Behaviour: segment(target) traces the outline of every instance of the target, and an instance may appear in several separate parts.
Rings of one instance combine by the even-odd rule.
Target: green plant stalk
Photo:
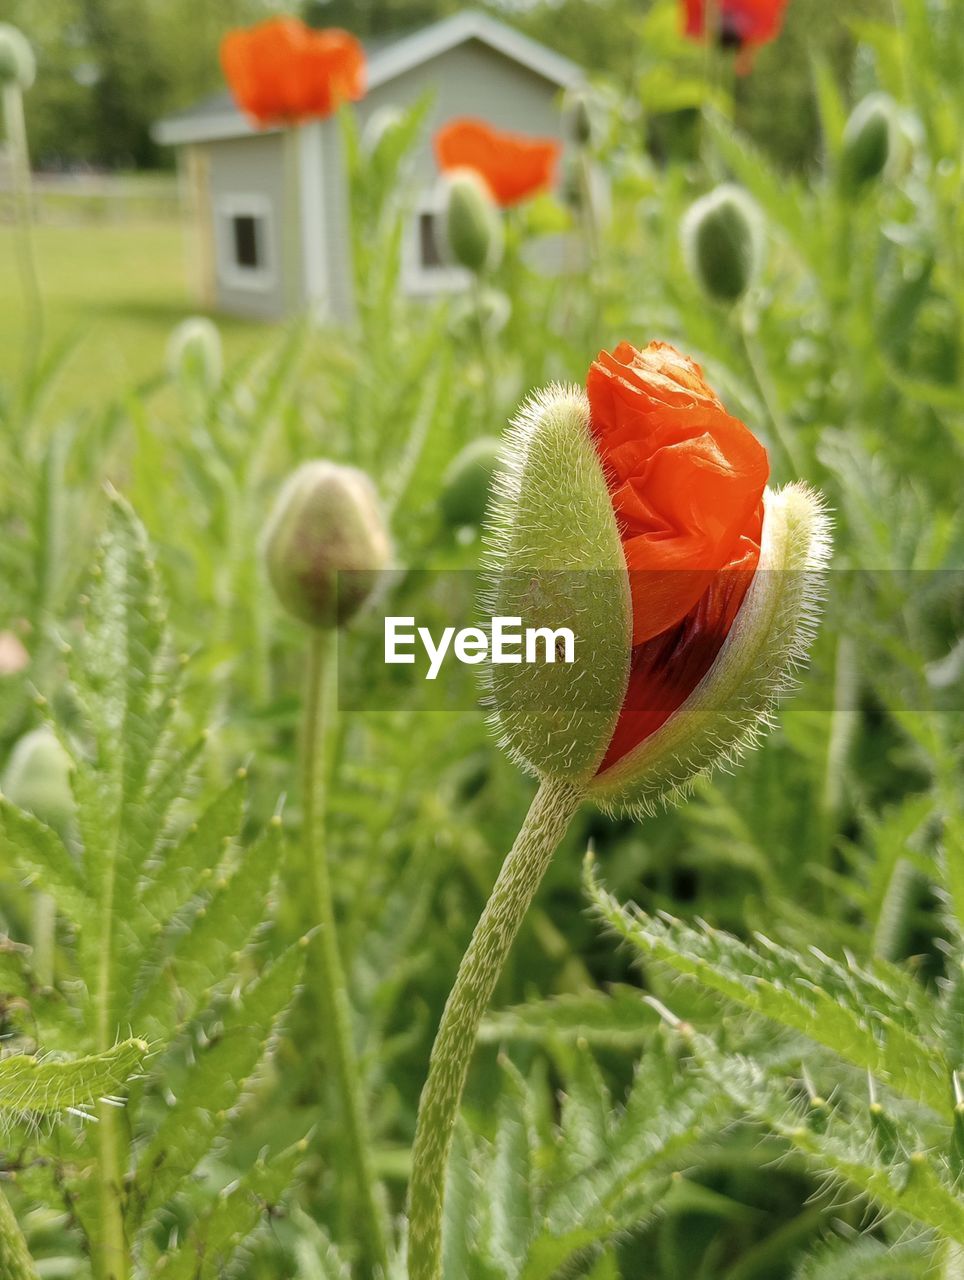
[[[736,325],[747,368],[756,387],[771,423],[776,440],[784,456],[789,469],[788,478],[809,478],[809,468],[791,427],[784,417],[770,375],[766,358],[755,336],[755,318],[745,300],[739,305]]]
[[[516,935],[555,852],[583,798],[584,786],[567,780],[544,779],[514,844],[507,857],[460,965],[456,979],[444,1010],[430,1058],[428,1075],[419,1104],[409,1196],[409,1280],[438,1280],[441,1275],[443,1202],[446,1170],[462,1096],[479,1026]]]
[[[102,1100],[97,1107],[99,1155],[99,1188],[100,1234],[97,1243],[97,1275],[103,1280],[129,1280],[129,1260],[124,1222],[122,1173],[117,1108]],[[95,992],[95,1046],[98,1053],[107,1052],[113,1045],[115,1029],[111,1020],[115,893],[118,848],[116,838],[106,870],[101,899],[101,943]]]
[[[335,632],[313,631],[309,648],[303,746],[303,842],[315,923],[319,927],[313,945],[313,959],[328,1044],[344,1115],[346,1146],[351,1153],[362,1214],[359,1233],[363,1251],[374,1273],[387,1274],[388,1262],[385,1225],[378,1199],[359,1066],[354,1046],[348,990],[338,944],[327,853],[323,836],[327,781],[327,753],[325,746],[334,727],[334,698],[330,696],[334,672],[333,655]]]
[[[474,272],[471,285],[481,368],[484,382],[484,395],[487,419],[492,417],[494,410],[496,379],[494,363],[486,329],[480,276]]]
[[[40,355],[43,339],[44,312],[33,235],[33,219],[29,154],[24,116],[22,92],[18,84],[7,84],[3,89],[2,99],[4,127],[11,151],[17,227],[19,238],[17,261],[24,299],[26,322],[24,326],[25,358],[25,376],[31,380]]]
[[[18,1223],[4,1192],[0,1188],[0,1275],[5,1280],[38,1280],[38,1275]]]

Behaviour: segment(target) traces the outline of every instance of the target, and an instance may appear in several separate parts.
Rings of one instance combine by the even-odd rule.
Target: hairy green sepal
[[[503,744],[524,767],[539,775],[575,779],[592,777],[609,742],[626,688],[631,642],[631,607],[628,580],[617,525],[605,477],[590,434],[588,400],[578,389],[553,387],[526,403],[510,430],[488,530],[493,572],[487,607],[493,616],[522,618],[522,628],[570,628],[575,636],[574,660],[490,666],[487,674],[494,716]]]
[[[815,628],[830,547],[829,523],[819,496],[802,484],[792,484],[777,492],[766,491],[764,524],[759,567],[740,610],[714,665],[678,711],[630,753],[594,780],[588,794],[605,809],[647,811],[680,798],[699,776],[740,757],[771,725],[773,709],[792,681],[793,671],[805,660]]]

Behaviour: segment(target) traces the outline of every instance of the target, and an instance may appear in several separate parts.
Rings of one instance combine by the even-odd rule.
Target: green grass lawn
[[[179,220],[39,226],[34,235],[44,300],[47,345],[69,338],[75,342],[60,376],[53,401],[61,412],[89,408],[117,399],[131,387],[152,376],[163,365],[166,339],[173,326],[195,311],[188,236]],[[19,374],[23,356],[21,338],[24,308],[16,257],[17,237],[11,226],[0,226],[0,382],[13,382]],[[218,317],[229,362],[256,348],[268,330],[266,325]]]

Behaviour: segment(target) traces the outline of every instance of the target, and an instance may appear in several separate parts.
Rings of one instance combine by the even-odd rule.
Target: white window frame
[[[237,193],[218,197],[216,201],[218,274],[222,283],[231,288],[264,291],[270,290],[276,284],[277,274],[274,260],[273,205],[267,196],[255,193]],[[265,258],[261,266],[251,267],[241,265],[234,259],[234,235],[233,220],[238,217],[251,217],[260,221],[259,246]]]
[[[468,290],[472,282],[472,274],[462,266],[445,264],[428,268],[421,262],[421,248],[420,225],[422,216],[428,212],[438,219],[445,211],[446,191],[443,183],[439,183],[431,190],[423,193],[414,204],[403,246],[403,285],[409,294],[423,296],[446,292],[456,293]]]

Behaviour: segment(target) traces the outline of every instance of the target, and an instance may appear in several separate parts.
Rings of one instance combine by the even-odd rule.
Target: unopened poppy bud
[[[24,91],[33,85],[36,75],[36,60],[32,47],[26,38],[16,27],[6,23],[0,23],[0,86],[15,85]]]
[[[480,524],[485,513],[493,482],[500,460],[502,445],[500,439],[493,437],[484,437],[472,442],[459,452],[444,474],[439,501],[441,513],[446,523],[455,528]]]
[[[212,321],[204,317],[190,317],[178,325],[171,333],[167,348],[167,367],[170,376],[191,385],[199,385],[209,392],[214,391],[221,382],[223,370],[223,353],[220,333]]]
[[[585,147],[592,144],[596,131],[594,102],[591,94],[585,89],[573,90],[568,96],[566,104],[569,117],[572,137],[579,146]]]
[[[880,177],[888,165],[893,150],[896,119],[895,103],[887,94],[873,93],[864,98],[854,109],[844,129],[840,166],[841,180],[845,190],[855,192]]]
[[[371,597],[379,574],[390,563],[391,545],[370,477],[359,470],[319,459],[301,465],[289,478],[281,490],[264,532],[264,554],[269,579],[282,605],[294,616],[313,627],[325,629],[346,624]]]
[[[71,762],[61,743],[50,729],[43,727],[27,733],[15,745],[4,773],[0,789],[5,797],[20,808],[27,811],[62,835],[68,831],[74,818],[75,808],[70,782]]]
[[[458,264],[477,274],[497,266],[502,256],[504,241],[503,225],[497,208],[484,182],[470,169],[454,171],[446,177],[447,198],[445,220],[447,242],[453,257]]]
[[[638,351],[625,342],[612,353],[602,352],[589,371],[586,395],[575,389],[551,389],[524,408],[506,444],[506,471],[491,519],[494,580],[489,605],[495,615],[521,616],[525,627],[571,628],[575,637],[573,661],[493,666],[489,680],[497,724],[507,748],[536,774],[573,781],[604,808],[615,811],[647,810],[680,797],[697,777],[737,757],[760,737],[811,640],[829,547],[828,523],[819,497],[801,484],[772,492],[766,452],[745,425],[728,414],[694,363],[663,343]]]
[[[761,269],[764,257],[765,243],[763,219],[757,205],[743,189],[732,184],[724,184],[692,204],[683,221],[681,231],[683,251],[688,269],[707,296],[722,303],[733,304],[744,294]]]

